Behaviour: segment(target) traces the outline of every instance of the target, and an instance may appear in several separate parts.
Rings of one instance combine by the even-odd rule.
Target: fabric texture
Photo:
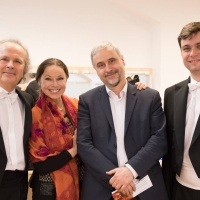
[[[164,113],[162,109],[160,96],[158,92],[152,89],[147,88],[146,90],[138,91],[136,87],[128,83],[125,114],[124,139],[125,148],[128,159],[128,164],[136,170],[141,179],[148,174],[152,182],[153,186],[139,195],[139,198],[143,200],[168,200],[160,165],[159,160],[163,155],[167,153],[166,123]],[[114,189],[109,183],[111,176],[107,175],[106,172],[118,167],[117,152],[116,135],[110,103],[108,94],[106,90],[105,86],[99,86],[83,94],[79,98],[78,127],[77,137],[78,153],[85,164],[84,176],[81,193],[81,200],[107,200],[111,198],[111,194]]]
[[[28,173],[24,171],[11,171],[7,170],[6,172],[5,170],[4,176],[0,185],[0,199],[3,200],[27,200],[28,184]]]
[[[30,159],[33,163],[43,161],[49,157],[54,156],[59,154],[63,151],[72,148],[73,144],[73,139],[72,137],[74,133],[72,131],[68,126],[62,114],[53,100],[52,100],[44,94],[41,94],[40,99],[36,102],[36,106],[32,110],[32,117],[33,117],[30,141],[29,140],[30,148]],[[76,161],[76,158],[73,158],[65,165],[59,169],[50,173],[55,185],[56,191],[56,200],[62,200],[66,199],[75,200],[79,199],[78,173]],[[70,119],[70,120],[74,127],[74,131],[77,126],[77,100],[73,99],[73,100],[62,94],[62,99],[65,105],[66,112]]]
[[[199,190],[195,190],[184,186],[180,184],[180,183],[175,180],[174,189],[173,196],[172,200],[199,200],[200,198],[200,192]]]
[[[4,188],[1,186],[5,186],[5,175],[6,171],[5,170],[7,162],[7,158],[6,154],[5,145],[2,135],[3,135],[2,131],[2,127],[0,127],[0,161],[1,159],[0,166],[0,199],[3,200],[25,200],[27,199],[28,183],[28,177],[27,173],[28,169],[28,160],[29,162],[28,155],[28,140],[30,135],[31,121],[32,121],[31,114],[31,108],[34,104],[34,102],[31,96],[25,92],[20,90],[17,86],[16,88],[16,93],[17,93],[24,108],[25,112],[25,117],[23,133],[23,139],[22,137],[23,143],[24,155],[25,159],[25,163],[24,174],[25,172],[24,178],[21,184],[17,184],[11,187]],[[6,180],[7,184],[13,183],[12,182],[12,180]],[[20,190],[20,194],[18,199],[17,195]],[[3,114],[2,111],[1,114]],[[10,198],[7,197],[10,196]]]
[[[176,182],[176,175],[180,176],[182,168],[184,156],[184,150],[185,128],[186,116],[188,97],[188,93],[189,89],[187,84],[191,82],[190,77],[189,78],[166,89],[164,99],[164,109],[167,121],[167,126],[168,148],[168,153],[163,157],[162,164],[163,175],[170,200],[171,200],[173,195],[175,191],[174,189],[174,185]],[[200,116],[197,121],[196,125],[192,139],[189,149],[189,157],[196,174],[200,178],[200,131]]]
[[[38,81],[34,80],[30,82],[26,88],[26,90],[25,91],[30,94],[33,98],[35,102],[36,102],[39,96],[39,93],[40,87],[37,82]]]

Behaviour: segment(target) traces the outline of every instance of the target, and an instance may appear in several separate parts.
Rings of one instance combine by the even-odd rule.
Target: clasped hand
[[[136,189],[135,184],[133,182],[134,177],[131,171],[126,167],[119,167],[121,168],[116,168],[107,172],[106,173],[106,174],[111,175],[113,175],[109,182],[112,186],[113,187],[124,195],[127,196],[133,195],[133,191],[137,190]]]

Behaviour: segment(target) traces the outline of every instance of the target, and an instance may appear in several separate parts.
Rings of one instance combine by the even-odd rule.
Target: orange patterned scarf
[[[72,135],[74,134],[70,129],[65,121],[63,116],[54,101],[42,93],[34,108],[32,110],[32,123],[31,136],[29,141],[30,147],[30,159],[34,164],[34,162],[43,161],[48,157],[57,155],[64,150],[68,150],[72,147],[73,143]],[[55,186],[56,190],[56,200],[64,200],[68,199],[73,200],[79,200],[78,172],[75,158],[74,158],[61,168],[51,173],[51,176],[54,181]],[[74,99],[70,99],[66,96],[62,94],[62,99],[64,103],[67,114],[69,117],[75,130],[77,127],[77,111],[78,101]]]

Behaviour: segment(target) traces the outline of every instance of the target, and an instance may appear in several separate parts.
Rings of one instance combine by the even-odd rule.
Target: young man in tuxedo
[[[184,65],[189,70],[190,74],[189,78],[166,89],[164,100],[164,110],[166,114],[167,122],[167,130],[169,146],[169,151],[163,160],[163,173],[170,200],[200,200],[200,117],[199,119],[200,111],[200,22],[193,22],[184,26],[178,37],[178,41]]]
[[[30,132],[31,126],[31,108],[34,103],[33,99],[30,95],[25,92],[21,91],[17,86],[25,74],[28,70],[29,62],[29,57],[28,52],[24,46],[20,42],[16,40],[5,40],[0,42],[0,112],[0,181],[0,200],[27,200],[28,182],[28,140]]]
[[[166,123],[164,113],[161,104],[161,100],[158,92],[149,88],[139,91],[134,85],[127,83],[125,75],[125,62],[121,53],[117,47],[109,42],[105,42],[100,44],[93,49],[91,55],[92,63],[99,77],[104,84],[81,95],[79,99],[77,140],[78,152],[85,164],[85,169],[81,194],[81,200],[95,199],[96,200],[108,200],[112,199],[111,194],[112,190],[117,190],[126,196],[132,195],[135,188],[133,180],[137,178],[142,178],[147,175],[149,176],[153,186],[134,198],[134,200],[167,200],[167,193],[165,187],[159,160],[163,155],[167,153]]]

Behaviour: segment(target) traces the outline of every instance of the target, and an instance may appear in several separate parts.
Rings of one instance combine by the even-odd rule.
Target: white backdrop
[[[0,16],[0,39],[12,38],[16,38],[20,40],[28,47],[33,65],[38,66],[45,58],[54,57],[61,59],[69,66],[91,66],[90,57],[90,51],[93,46],[99,42],[107,40],[112,42],[118,45],[124,55],[125,62],[127,67],[140,68],[153,68],[153,73],[152,77],[153,83],[152,87],[160,91],[162,97],[165,89],[165,88],[188,77],[189,73],[183,66],[177,41],[177,37],[183,26],[187,23],[199,20],[199,15],[200,1],[192,0],[171,0],[167,1],[161,0],[151,0],[153,1],[142,0],[138,1],[134,0],[103,0],[99,1],[89,0],[42,0],[28,0],[19,0],[15,1],[7,0],[0,0],[1,9]],[[77,91],[76,97],[81,93],[82,89]]]

